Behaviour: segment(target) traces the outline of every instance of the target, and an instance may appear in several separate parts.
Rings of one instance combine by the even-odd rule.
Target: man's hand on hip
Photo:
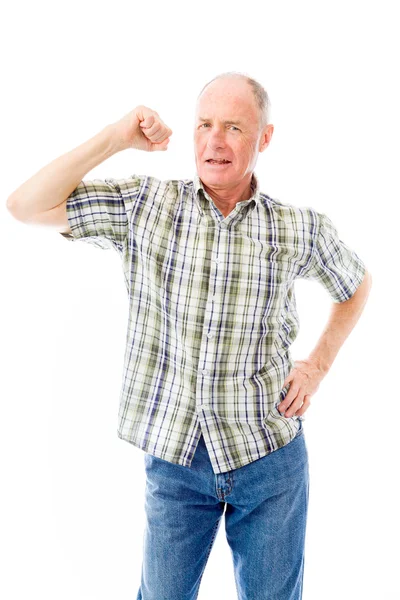
[[[326,374],[326,371],[322,371],[316,364],[309,360],[303,360],[301,361],[295,361],[295,365],[286,378],[283,385],[283,388],[290,383],[289,389],[283,401],[278,406],[278,410],[286,417],[299,416],[303,415],[310,405],[311,396],[318,390],[320,383]]]

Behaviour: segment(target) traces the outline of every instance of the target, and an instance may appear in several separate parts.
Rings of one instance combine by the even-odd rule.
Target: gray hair
[[[261,129],[270,122],[270,115],[271,103],[267,92],[260,83],[253,78],[249,77],[247,74],[234,71],[219,74],[207,83],[206,83],[199,94],[198,99],[209,84],[218,79],[225,78],[243,78],[251,86],[260,114],[260,129]]]

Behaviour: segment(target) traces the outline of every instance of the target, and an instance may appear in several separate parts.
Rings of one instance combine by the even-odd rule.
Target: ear
[[[259,144],[259,152],[263,152],[268,146],[271,140],[273,133],[274,129],[274,125],[270,124],[268,124],[263,128]]]

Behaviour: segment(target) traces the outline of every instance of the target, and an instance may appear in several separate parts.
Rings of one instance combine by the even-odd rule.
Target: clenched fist
[[[133,148],[150,152],[160,150],[167,150],[169,139],[172,134],[172,130],[162,121],[157,112],[143,105],[139,105],[121,119],[114,123],[116,137],[122,149]]]

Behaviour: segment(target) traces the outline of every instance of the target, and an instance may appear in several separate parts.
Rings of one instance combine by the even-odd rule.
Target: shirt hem
[[[125,441],[138,448],[144,452],[162,460],[165,460],[174,464],[186,467],[190,467],[191,463],[191,460],[187,460],[182,462],[176,460],[174,456],[165,452],[161,454],[162,453],[156,453],[151,451],[147,448],[143,447],[139,442],[130,438],[125,435],[119,430],[117,430],[117,436],[124,441]]]

